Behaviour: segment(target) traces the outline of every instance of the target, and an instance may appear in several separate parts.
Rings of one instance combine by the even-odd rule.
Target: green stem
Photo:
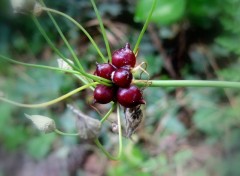
[[[119,160],[121,158],[123,146],[122,141],[122,133],[121,126],[120,113],[119,106],[117,106],[117,111],[118,125],[119,129],[118,127],[119,143],[119,147],[118,154],[117,156],[113,156],[107,151],[106,150],[102,145],[98,139],[95,139],[95,142],[96,144],[107,157],[112,160]]]
[[[42,9],[48,12],[56,13],[57,14],[62,16],[66,18],[76,25],[88,38],[92,44],[95,48],[98,53],[104,62],[108,62],[107,61],[100,50],[95,42],[88,32],[84,29],[82,25],[81,25],[75,20],[71,17],[66,14],[56,10],[45,7],[42,8]]]
[[[222,81],[198,80],[134,80],[133,83],[134,84],[138,86],[158,87],[208,87],[225,88],[240,88],[240,82]]]
[[[101,120],[101,122],[100,120],[101,124],[108,118],[115,108],[116,107],[116,103],[113,103],[111,108],[107,113]]]
[[[136,55],[136,53],[137,51],[143,36],[147,28],[150,21],[152,15],[157,3],[157,0],[154,0],[153,4],[152,5],[151,9],[144,25],[139,36],[133,51]]]
[[[78,133],[66,133],[61,131],[57,129],[55,129],[55,133],[60,134],[58,135],[71,136],[77,136],[80,134]]]
[[[64,35],[56,21],[51,14],[50,11],[47,11],[47,15],[48,14],[50,18],[57,30],[64,42],[72,55],[75,61],[78,65],[80,69],[80,70],[84,72],[84,70],[75,53],[70,45],[68,41]],[[44,6],[45,6],[45,5],[42,0],[41,1]],[[43,11],[45,8],[46,7],[42,7]]]
[[[55,67],[48,66],[35,64],[30,64],[14,60],[2,55],[0,55],[0,59],[1,58],[7,61],[17,64],[30,67],[44,69],[52,70],[56,71],[69,73],[81,75],[78,71],[63,69]]]
[[[68,93],[53,100],[47,102],[36,104],[24,104],[13,101],[2,97],[0,97],[0,101],[1,100],[8,103],[12,104],[16,106],[27,108],[40,108],[49,106],[61,101],[71,96],[76,93],[81,91],[89,87],[99,84],[100,83],[95,82],[94,83],[90,83],[86,85],[80,87]]]
[[[120,158],[122,154],[122,147],[123,149],[122,140],[122,129],[120,115],[120,105],[117,106],[117,111],[118,125],[118,131],[119,135],[118,133],[119,137],[119,150],[118,154],[117,159],[121,159]]]
[[[101,30],[105,44],[107,51],[110,64],[112,62],[111,59],[112,61],[110,46],[107,38],[106,31],[104,27],[102,19],[97,8],[94,0],[91,0],[91,2],[95,12],[98,19],[98,20]]]
[[[32,18],[35,24],[42,35],[48,43],[52,49],[56,52],[61,59],[62,59],[69,65],[74,69],[77,70],[79,70],[75,65],[68,61],[68,59],[56,48],[51,40],[46,33],[44,29],[41,25],[38,20],[35,16],[32,16]]]

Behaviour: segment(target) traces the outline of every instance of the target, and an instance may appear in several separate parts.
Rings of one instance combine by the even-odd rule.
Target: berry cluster
[[[95,74],[100,77],[105,78],[113,82],[113,86],[107,86],[98,84],[94,91],[94,96],[95,102],[99,103],[104,104],[108,103],[112,101],[116,101],[123,106],[127,108],[132,108],[140,104],[145,104],[142,94],[141,90],[135,86],[131,84],[133,77],[131,71],[133,67],[134,67],[136,63],[136,59],[135,55],[131,49],[129,44],[127,43],[125,47],[120,49],[113,52],[112,57],[112,64],[110,63],[97,64]]]

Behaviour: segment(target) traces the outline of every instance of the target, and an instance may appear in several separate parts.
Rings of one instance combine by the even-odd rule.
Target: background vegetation
[[[51,134],[42,136],[25,118],[23,113],[44,115],[54,118],[60,128],[64,131],[75,132],[74,116],[66,107],[66,103],[73,102],[83,111],[90,116],[99,118],[98,113],[91,106],[93,98],[90,90],[76,95],[49,108],[39,109],[30,109],[20,108],[0,102],[0,175],[61,175],[105,175],[114,176],[131,175],[146,176],[150,175],[205,176],[236,176],[240,174],[239,166],[240,156],[240,109],[240,96],[238,90],[207,88],[147,88],[144,92],[147,103],[144,110],[145,117],[133,140],[124,140],[124,152],[121,161],[109,161],[90,143],[74,137],[64,137]],[[138,63],[144,61],[148,63],[147,69],[151,79],[187,79],[239,81],[240,53],[239,41],[240,37],[240,0],[158,0],[158,4],[149,27],[139,48]],[[53,99],[73,89],[81,84],[78,80],[67,75],[39,69],[34,69],[8,63],[0,60],[0,94],[19,102],[30,103],[42,102]],[[20,61],[31,63],[38,63],[56,66],[57,55],[49,47],[29,16],[13,14],[8,1],[0,1],[0,53]],[[103,18],[112,51],[121,47],[128,41],[133,47],[151,6],[150,0],[129,1],[98,0],[97,4]],[[96,17],[92,8],[90,1],[64,0],[46,1],[47,6],[57,9],[68,14],[85,26],[99,46],[104,52],[104,45]],[[94,72],[96,61],[101,61],[96,52],[87,39],[73,24],[61,18],[56,16],[57,21],[77,53],[80,60],[90,73]],[[43,14],[39,19],[50,37],[61,51],[70,57],[70,54],[47,15]],[[114,152],[117,148],[117,136],[110,132],[109,126],[104,127],[101,139],[108,149]],[[105,112],[109,106],[96,105],[100,112]]]

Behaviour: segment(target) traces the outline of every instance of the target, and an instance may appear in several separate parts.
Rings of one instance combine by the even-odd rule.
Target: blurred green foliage
[[[229,175],[240,175],[238,164],[240,160],[239,142],[240,132],[239,128],[240,120],[240,96],[238,90],[221,90],[205,88],[168,89],[158,88],[146,88],[145,93],[147,104],[145,111],[145,120],[139,132],[139,141],[135,142],[125,140],[123,157],[119,162],[108,165],[107,174],[112,176],[129,175],[174,175],[181,170],[185,176],[191,175],[204,176],[213,174],[222,176]],[[239,44],[240,0],[159,0],[152,18],[153,25],[166,53],[160,52],[151,39],[151,31],[147,32],[140,46],[139,61],[144,61],[148,63],[148,72],[151,79],[173,79],[166,68],[164,56],[171,56],[171,63],[182,79],[219,79],[235,81],[240,81],[239,60],[240,49]],[[59,127],[67,131],[74,131],[74,121],[64,105],[66,102],[60,103],[48,109],[27,109],[19,108],[0,102],[0,144],[10,151],[22,149],[34,158],[40,160],[47,156],[58,138],[56,135],[40,136],[33,127],[24,117],[23,113],[46,115],[55,119]],[[0,91],[7,97],[23,103],[35,103],[50,100],[71,90],[79,84],[76,80],[68,75],[43,70],[26,68],[0,61]],[[0,8],[0,53],[22,61],[56,66],[56,55],[50,51],[45,41],[28,16],[17,16],[11,13],[9,1],[0,1]],[[137,35],[150,9],[152,0],[143,0],[139,1],[128,1],[124,3],[99,1],[99,10],[104,18],[119,22],[129,27],[132,35],[124,34],[127,40],[133,42],[137,40]],[[61,18],[56,17],[64,33],[76,50],[86,47],[86,51],[79,54],[85,68],[92,72],[98,59],[96,52],[89,44],[75,26]],[[61,10],[76,19],[84,25],[95,18],[90,2],[86,1],[45,1],[49,6]],[[39,19],[50,37],[62,52],[69,56],[69,52],[63,44],[47,15],[42,15]],[[83,109],[90,114],[96,116],[96,112],[89,108],[85,99],[90,99],[91,95],[78,95],[66,101],[75,101]],[[201,160],[204,164],[198,164],[196,168],[190,164],[199,155],[205,155],[209,154],[207,159]],[[78,139],[67,138],[63,137],[60,145],[74,145],[79,142]],[[87,27],[97,41],[102,39],[96,27]],[[183,47],[185,54],[178,58],[174,54]],[[196,150],[198,144],[205,147],[202,153]],[[183,146],[177,143],[174,137],[185,142]],[[216,150],[223,155],[210,156]],[[111,141],[106,139],[106,144],[111,146]],[[167,145],[167,150],[162,149],[162,145]],[[104,48],[103,43],[99,42],[99,47]],[[195,144],[190,148],[192,141]],[[172,142],[165,141],[170,138]],[[173,151],[169,152],[174,145]],[[127,20],[125,14],[129,15]]]
[[[158,2],[154,12],[151,19],[153,22],[159,25],[170,24],[175,22],[182,18],[184,14],[186,3],[186,1],[184,0],[158,0]],[[135,13],[135,20],[138,21],[145,21],[150,11],[153,0],[149,1],[150,0],[142,0],[138,2],[137,5]]]

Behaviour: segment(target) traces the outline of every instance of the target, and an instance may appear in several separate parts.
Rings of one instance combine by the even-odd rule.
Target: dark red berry
[[[118,69],[112,73],[112,79],[113,83],[114,83],[118,86],[123,88],[128,87],[129,87],[129,86],[131,83],[133,76],[129,69],[120,68]]]
[[[96,75],[110,80],[111,78],[111,76],[112,72],[116,70],[116,69],[113,65],[108,63],[103,63],[105,64],[97,64],[96,67],[97,67],[95,72],[94,72]]]
[[[97,86],[94,91],[94,99],[96,103],[105,104],[110,102],[113,101],[115,95],[115,91],[114,87],[104,86],[106,85],[99,85],[101,84],[97,85]]]
[[[122,67],[123,66],[130,65],[128,66],[134,67],[136,63],[136,58],[133,52],[130,48],[130,44],[127,43],[125,47],[120,49],[113,52],[112,57],[112,64],[118,68]]]
[[[119,88],[117,92],[117,101],[123,106],[127,108],[131,108],[136,106],[140,104],[145,104],[145,101],[143,99],[142,94],[140,90],[140,89],[133,85],[129,86],[131,87],[125,88]]]

